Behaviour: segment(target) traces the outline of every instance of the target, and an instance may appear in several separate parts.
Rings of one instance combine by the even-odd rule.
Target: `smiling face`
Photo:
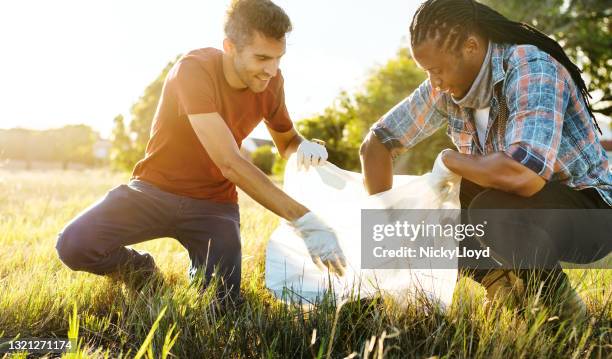
[[[413,56],[419,67],[426,71],[433,88],[446,93],[451,94],[454,98],[459,99],[463,98],[470,88],[473,82],[477,76],[485,57],[488,43],[484,39],[474,36],[469,36],[458,50],[446,50],[434,39],[427,39],[412,49]]]
[[[276,76],[279,66],[281,57],[285,54],[286,46],[285,38],[277,39],[264,36],[257,32],[252,37],[250,43],[241,47],[237,47],[235,43],[228,39],[224,40],[224,50],[231,60],[231,64],[233,68],[232,72],[238,80],[237,87],[247,87],[252,91],[256,93],[264,91],[272,78]]]

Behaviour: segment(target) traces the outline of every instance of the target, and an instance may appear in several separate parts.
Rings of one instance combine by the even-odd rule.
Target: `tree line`
[[[99,138],[99,134],[87,125],[68,125],[60,128],[44,130],[35,130],[19,128],[0,130],[0,159],[11,159],[25,162],[26,168],[30,168],[33,161],[56,162],[61,163],[63,168],[67,168],[69,163],[77,163],[90,166],[96,165],[103,161],[94,155],[94,145]]]

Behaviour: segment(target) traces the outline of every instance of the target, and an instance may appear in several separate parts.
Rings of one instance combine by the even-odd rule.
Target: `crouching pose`
[[[221,280],[222,293],[234,298],[239,294],[241,271],[240,221],[236,187],[240,188],[259,203],[292,224],[307,246],[314,261],[341,272],[344,265],[344,259],[335,235],[323,221],[272,183],[267,176],[240,154],[239,149],[242,141],[263,119],[280,154],[286,157],[296,152],[301,166],[320,165],[327,160],[327,152],[323,146],[304,139],[294,129],[285,105],[283,81],[278,64],[285,51],[285,34],[291,30],[290,20],[283,10],[268,0],[242,0],[234,2],[228,14],[222,51],[214,48],[205,48],[192,51],[181,57],[168,73],[154,118],[145,156],[135,167],[130,182],[112,189],[106,196],[72,220],[61,232],[56,246],[60,259],[71,269],[103,275],[121,273],[139,288],[148,277],[158,272],[153,257],[125,246],[161,237],[175,237],[188,251],[191,263],[189,273],[193,277],[199,269],[204,275],[206,285],[216,272]]]
[[[429,76],[414,92],[375,123],[360,149],[366,188],[371,194],[387,190],[392,186],[392,158],[403,150],[411,147],[444,125],[457,150],[442,151],[437,160],[445,168],[448,176],[462,176],[460,200],[469,217],[480,210],[497,209],[610,209],[612,205],[612,175],[607,158],[596,133],[597,125],[589,106],[587,89],[578,69],[555,41],[528,25],[511,21],[489,7],[472,0],[429,0],[420,6],[411,23],[411,49],[415,61]],[[562,314],[585,316],[584,303],[571,287],[558,261],[591,262],[606,256],[612,248],[612,222],[609,215],[595,216],[588,223],[592,236],[580,236],[582,221],[527,221],[518,225],[511,221],[500,221],[501,235],[487,235],[477,244],[490,247],[494,257],[474,263],[460,262],[460,266],[475,269],[474,278],[486,286],[489,297],[518,290],[517,282],[528,277],[539,282],[549,296],[566,298]],[[528,270],[512,270],[517,258],[529,263]],[[465,240],[462,245],[473,245],[474,241]]]

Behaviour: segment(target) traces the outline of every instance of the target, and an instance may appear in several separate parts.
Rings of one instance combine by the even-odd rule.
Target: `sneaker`
[[[586,305],[583,300],[577,292],[572,286],[567,275],[560,269],[555,270],[548,270],[540,271],[537,275],[541,284],[542,288],[540,292],[543,304],[548,307],[553,315],[557,315],[561,321],[565,320],[574,321],[582,321],[586,320],[588,314]]]
[[[154,292],[162,288],[165,282],[163,275],[155,263],[153,256],[146,252],[133,250],[134,254],[133,261],[122,269],[110,275],[117,280],[124,283],[126,287],[137,292]]]
[[[516,305],[520,303],[524,297],[525,292],[523,280],[516,275],[514,271],[510,270],[497,269],[488,272],[482,279],[481,284],[486,288],[486,296],[489,302],[496,300],[511,305]]]
[[[567,285],[566,289],[561,292],[559,296],[560,301],[558,313],[561,320],[576,321],[581,322],[586,320],[588,315],[586,304],[573,287]]]

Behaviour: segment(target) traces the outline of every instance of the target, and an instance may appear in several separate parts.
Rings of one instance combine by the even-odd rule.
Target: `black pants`
[[[461,183],[460,198],[464,223],[481,223],[478,218],[495,209],[507,210],[518,209],[515,213],[528,213],[543,209],[566,209],[597,210],[598,215],[589,216],[595,211],[574,211],[581,213],[581,218],[563,218],[563,220],[547,220],[544,215],[539,215],[535,218],[524,218],[519,221],[489,215],[497,222],[497,230],[478,239],[464,240],[461,245],[470,249],[479,249],[489,246],[493,257],[476,260],[460,258],[459,267],[463,270],[470,269],[474,279],[478,281],[492,268],[507,268],[520,262],[521,267],[531,269],[540,267],[547,270],[560,268],[559,261],[578,263],[589,263],[602,258],[609,254],[612,248],[612,211],[604,211],[612,209],[599,195],[595,189],[575,190],[559,183],[549,182],[538,193],[528,198],[497,190],[484,188],[472,182],[463,179]],[[587,228],[590,235],[582,235]]]
[[[215,269],[220,277],[220,297],[228,293],[235,298],[239,296],[241,272],[240,218],[238,205],[233,203],[220,203],[181,196],[163,191],[151,184],[138,180],[133,180],[127,185],[121,185],[108,192],[104,197],[80,214],[67,225],[59,235],[56,247],[60,259],[71,269],[102,275],[117,272],[122,266],[129,265],[135,266],[143,261],[138,258],[143,255],[126,246],[162,237],[176,238],[187,250],[190,258],[189,278],[195,279],[199,269],[204,273],[204,286],[215,276]]]

